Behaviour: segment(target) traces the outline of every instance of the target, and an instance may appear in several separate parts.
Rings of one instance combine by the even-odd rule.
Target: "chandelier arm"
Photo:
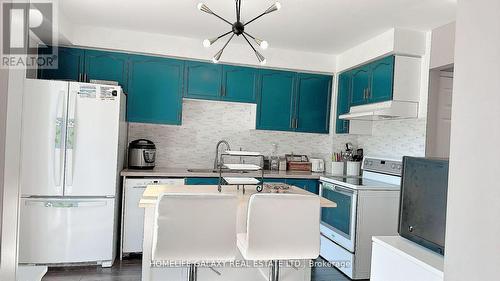
[[[231,31],[229,31],[217,37],[217,39],[220,39],[228,35],[228,34],[233,33],[232,29]]]
[[[213,12],[211,14],[215,16],[228,24],[232,26],[233,24],[231,23],[227,20]]]
[[[244,24],[244,26],[245,26],[258,19],[263,16],[267,14],[267,12],[263,12],[263,13],[257,16],[251,20]]]
[[[226,43],[224,45],[221,50],[224,50],[229,43],[233,38],[235,34],[233,33]]]
[[[255,40],[256,38],[250,34],[245,31],[244,30],[244,34],[251,38],[251,39]]]
[[[242,34],[242,35],[247,42],[253,50],[256,54],[257,52],[257,51],[245,35],[246,34]]]

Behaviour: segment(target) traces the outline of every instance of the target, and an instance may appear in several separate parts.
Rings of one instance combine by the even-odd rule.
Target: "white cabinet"
[[[122,254],[127,253],[133,253],[142,252],[142,251],[144,216],[144,209],[138,207],[141,196],[145,190],[147,185],[160,184],[173,184],[184,185],[184,179],[180,178],[127,178],[124,183],[123,202],[122,212],[123,216],[122,221]]]
[[[443,277],[444,257],[425,248],[406,239],[399,236],[390,236],[380,237],[373,237],[372,250],[371,273],[370,281],[443,281]]]

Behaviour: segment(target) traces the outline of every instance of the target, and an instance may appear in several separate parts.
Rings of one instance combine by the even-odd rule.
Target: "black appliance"
[[[446,214],[448,182],[449,161],[446,159],[422,158],[412,157],[403,157],[403,165],[401,189],[399,229],[399,234],[403,237],[423,246],[433,251],[443,255],[445,242]]]

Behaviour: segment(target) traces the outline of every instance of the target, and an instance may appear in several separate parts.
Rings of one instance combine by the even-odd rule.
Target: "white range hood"
[[[418,102],[402,101],[394,101],[390,101],[377,103],[358,106],[352,106],[349,113],[339,116],[340,119],[347,120],[357,120],[372,121],[394,119],[410,119],[418,117]]]

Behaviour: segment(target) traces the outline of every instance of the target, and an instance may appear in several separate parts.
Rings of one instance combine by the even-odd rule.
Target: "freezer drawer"
[[[113,259],[114,202],[115,198],[91,199],[64,199],[60,198],[46,199],[21,198],[19,263],[42,264],[109,261]]]
[[[143,233],[144,215],[144,209],[138,206],[143,193],[147,185],[156,184],[173,184],[184,185],[184,179],[162,178],[128,178],[125,182],[123,224],[123,240],[122,253],[127,253],[142,252]]]

